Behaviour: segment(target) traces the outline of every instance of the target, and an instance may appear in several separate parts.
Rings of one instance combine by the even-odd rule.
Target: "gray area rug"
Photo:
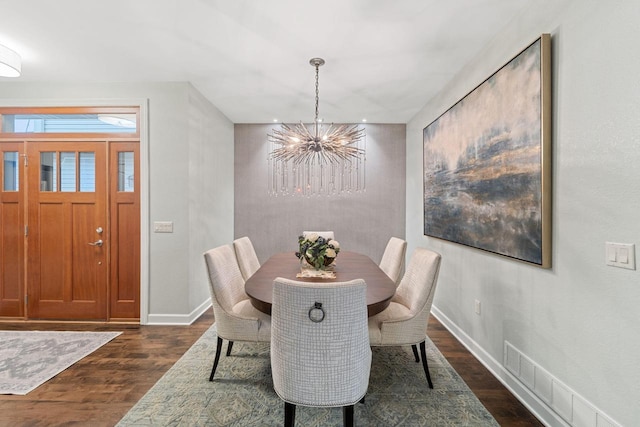
[[[122,333],[120,332],[69,332],[47,331],[0,331],[0,394],[8,394],[25,395],[37,387]]]
[[[119,422],[118,426],[278,426],[284,422],[284,404],[273,391],[268,344],[235,342],[231,356],[222,355],[213,383],[208,380],[215,352],[216,333],[214,324]],[[364,403],[355,405],[355,424],[362,426],[496,426],[497,423],[433,344],[427,339],[427,357],[435,389],[429,389],[421,363],[416,363],[410,346],[402,347],[374,347],[369,387]],[[296,426],[342,426],[342,408],[312,408],[299,406],[296,410]]]

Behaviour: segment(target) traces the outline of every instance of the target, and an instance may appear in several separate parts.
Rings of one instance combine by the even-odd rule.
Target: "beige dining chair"
[[[429,373],[425,346],[427,326],[440,268],[441,255],[428,249],[417,247],[414,252],[404,275],[389,306],[381,312],[369,318],[368,325],[370,342],[372,346],[392,346],[411,345],[416,362],[420,361],[416,347],[419,343],[424,371],[430,388],[434,388]]]
[[[219,361],[224,338],[229,341],[227,352],[229,357],[234,341],[261,342],[269,342],[271,337],[271,321],[270,316],[254,308],[244,290],[244,280],[237,261],[233,245],[229,244],[209,250],[204,253],[205,263],[207,268],[212,302],[217,332],[217,347],[213,366],[209,380],[212,381]]]
[[[380,262],[379,266],[385,273],[388,276],[398,285],[404,271],[405,257],[407,245],[407,241],[395,237],[391,237],[388,242]]]
[[[333,231],[303,231],[303,236],[305,236],[305,237],[309,234],[315,233],[316,234],[322,237],[327,240],[333,240],[335,239]]]
[[[279,397],[285,402],[285,426],[294,426],[296,405],[315,407],[343,407],[344,425],[353,425],[354,404],[364,399],[368,386],[371,363],[371,355],[367,327],[366,282],[361,279],[344,282],[312,283],[276,278],[273,288],[271,343],[271,363],[274,388]]]
[[[238,262],[243,278],[245,281],[255,273],[260,267],[260,263],[250,238],[246,236],[235,240],[234,239],[233,244]]]

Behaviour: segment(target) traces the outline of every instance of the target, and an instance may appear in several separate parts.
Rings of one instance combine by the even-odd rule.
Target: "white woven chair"
[[[319,235],[327,240],[333,240],[334,238],[334,232],[332,231],[303,231],[303,236],[305,236],[305,237],[309,234],[314,233]]]
[[[427,325],[434,296],[440,267],[441,257],[438,253],[422,248],[416,248],[409,263],[407,270],[403,277],[389,306],[382,312],[369,318],[368,324],[370,342],[372,346],[388,346],[411,345],[416,361],[419,362],[416,344],[420,344],[421,356],[426,377],[430,388],[433,388],[428,368],[425,345]]]
[[[236,255],[233,246],[229,244],[212,249],[204,253],[205,262],[208,272],[212,302],[217,332],[217,345],[215,359],[209,380],[212,381],[218,364],[224,338],[229,341],[227,356],[229,355],[234,341],[263,342],[269,342],[271,335],[270,327],[271,321],[270,316],[254,308],[244,290],[244,281],[236,259]]]
[[[404,271],[405,257],[407,245],[407,242],[396,237],[391,237],[388,242],[380,262],[379,267],[398,285]]]
[[[250,239],[247,236],[234,240],[233,243],[238,263],[243,277],[246,282],[260,267],[260,263],[254,248]]]
[[[318,283],[298,282],[278,277],[274,282],[272,308],[271,349],[271,363],[274,388],[279,397],[285,402],[285,426],[294,426],[296,405],[319,407],[343,407],[344,425],[353,425],[353,405],[364,398],[368,386],[371,363],[371,351],[368,338],[367,323],[366,283],[361,279],[346,282]]]

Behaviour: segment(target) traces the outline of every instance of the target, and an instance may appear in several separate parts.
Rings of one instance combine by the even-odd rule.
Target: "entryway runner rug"
[[[214,324],[119,422],[118,426],[278,426],[284,422],[284,404],[273,391],[268,344],[235,342],[231,356],[222,355],[213,382],[208,381],[215,351],[216,332]],[[478,400],[468,387],[433,344],[427,339],[427,357],[435,389],[429,389],[421,363],[416,363],[410,346],[402,347],[374,347],[369,387],[364,404],[355,404],[355,424],[362,426],[498,426],[497,422]],[[338,408],[311,408],[299,406],[296,410],[296,426],[342,426],[342,410]]]
[[[0,331],[0,394],[8,394],[25,395],[37,387],[122,333],[120,332],[82,332],[38,331]]]

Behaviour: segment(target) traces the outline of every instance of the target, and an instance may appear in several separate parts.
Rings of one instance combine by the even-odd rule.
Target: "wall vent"
[[[621,427],[621,426],[566,385],[553,376],[534,361],[529,358],[509,342],[504,341],[504,359],[503,363],[506,369],[571,426],[580,427]]]

